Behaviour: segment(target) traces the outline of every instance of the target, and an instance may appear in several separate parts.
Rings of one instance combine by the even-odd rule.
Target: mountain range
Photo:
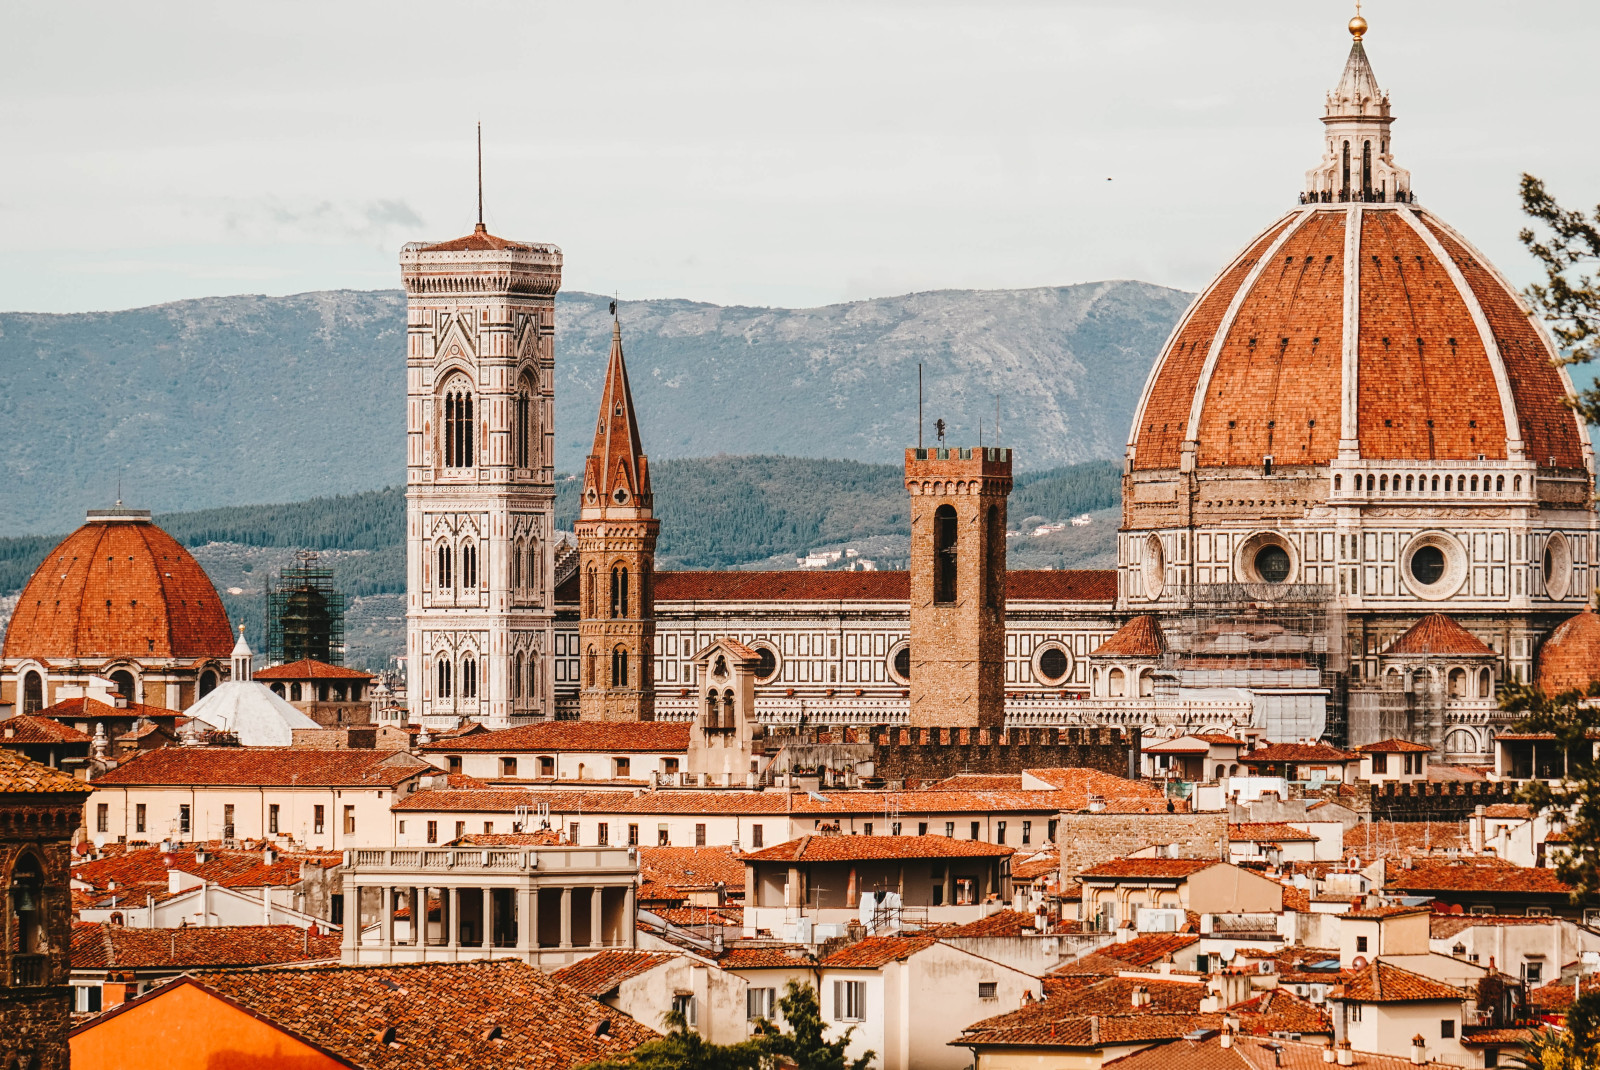
[[[351,493],[403,483],[404,299],[400,291],[326,291],[295,295],[213,297],[122,311],[68,314],[0,313],[0,479],[5,487],[0,536],[69,531],[85,511],[117,499],[163,513]],[[1115,281],[1022,290],[928,292],[806,309],[725,307],[683,300],[629,301],[622,306],[624,341],[646,448],[653,461],[718,455],[778,454],[894,465],[917,436],[917,364],[923,364],[926,435],[943,418],[953,442],[994,441],[997,401],[1000,443],[1016,448],[1018,469],[1041,469],[1121,456],[1133,407],[1151,362],[1190,295],[1140,282]],[[573,291],[557,297],[556,467],[581,472],[611,335],[607,298]]]

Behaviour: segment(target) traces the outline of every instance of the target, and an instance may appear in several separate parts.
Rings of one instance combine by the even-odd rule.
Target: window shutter
[[[844,982],[840,981],[834,981],[834,998],[835,1020],[842,1020],[846,1017],[844,1002]]]

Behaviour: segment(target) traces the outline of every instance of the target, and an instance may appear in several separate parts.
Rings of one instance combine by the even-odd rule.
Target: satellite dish
[[[1356,956],[1351,963],[1351,968],[1357,970],[1364,969],[1368,964],[1367,959],[1363,956]]]

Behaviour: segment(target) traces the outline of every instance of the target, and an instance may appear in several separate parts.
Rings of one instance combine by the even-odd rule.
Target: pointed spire
[[[1323,122],[1325,126],[1325,148],[1321,164],[1307,172],[1301,203],[1362,201],[1375,202],[1412,200],[1410,173],[1394,164],[1390,146],[1390,128],[1393,121],[1388,95],[1379,86],[1362,42],[1369,26],[1357,7],[1357,15],[1348,22],[1353,41],[1338,85],[1327,94]]]
[[[245,625],[241,623],[239,627],[239,637],[231,653],[231,659],[232,679],[236,681],[242,680],[247,681],[253,678],[253,652],[245,638]]]
[[[651,489],[646,456],[643,451],[624,358],[619,319],[614,319],[612,343],[601,400],[594,444],[586,463],[583,514],[611,509],[648,510],[651,506]]]

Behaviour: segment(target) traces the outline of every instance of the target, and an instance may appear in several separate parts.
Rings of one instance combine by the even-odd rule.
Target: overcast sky
[[[484,122],[486,219],[496,234],[563,246],[566,289],[792,307],[944,287],[1022,287],[1130,277],[1194,290],[1255,232],[1291,204],[1319,153],[1322,101],[1345,62],[1351,4],[1333,0],[901,3],[885,0],[701,3],[141,2],[8,4],[0,44],[0,310],[107,310],[195,296],[397,286],[400,244],[465,234],[474,222],[473,122]],[[1396,161],[1411,170],[1419,195],[1521,283],[1533,269],[1518,243],[1517,174],[1540,173],[1570,205],[1600,201],[1600,144],[1591,132],[1600,5],[1590,0],[1367,0],[1369,57],[1394,103]]]

